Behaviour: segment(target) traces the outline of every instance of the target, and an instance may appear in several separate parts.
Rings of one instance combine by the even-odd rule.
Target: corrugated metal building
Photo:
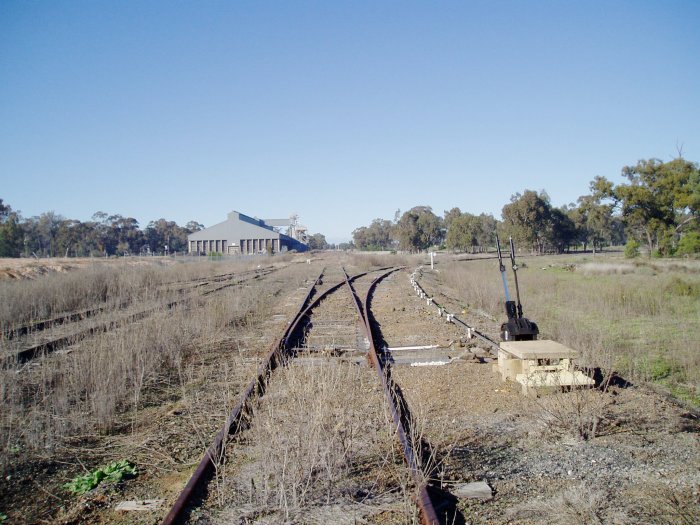
[[[188,250],[190,254],[199,254],[218,253],[229,255],[264,253],[277,253],[290,250],[305,251],[308,246],[294,238],[276,231],[272,226],[280,226],[285,220],[270,220],[270,225],[263,220],[250,217],[236,211],[231,211],[226,221],[188,235]],[[287,221],[287,225],[291,224]]]

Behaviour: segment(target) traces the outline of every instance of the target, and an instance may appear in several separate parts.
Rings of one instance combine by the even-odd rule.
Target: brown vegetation
[[[582,364],[592,368],[614,369],[629,381],[651,381],[663,384],[679,397],[700,407],[700,357],[695,350],[700,321],[700,265],[689,261],[682,265],[661,262],[636,264],[609,257],[562,257],[525,257],[520,274],[521,293],[526,317],[537,321],[544,338],[554,339],[582,352]],[[499,279],[497,261],[448,262],[441,267],[441,277],[459,296],[465,298],[466,307],[481,310],[498,319],[503,318],[503,289]]]

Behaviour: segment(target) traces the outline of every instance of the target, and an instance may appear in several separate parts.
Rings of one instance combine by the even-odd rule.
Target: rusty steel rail
[[[89,318],[106,311],[111,307],[108,306],[101,306],[97,307],[85,309],[55,316],[47,319],[34,321],[16,327],[6,326],[2,327],[1,337],[8,340],[27,335],[33,332],[39,332],[56,326]],[[219,282],[230,279],[234,277],[241,277],[248,274],[256,274],[265,275],[274,271],[273,267],[267,267],[262,269],[258,269],[235,273],[220,274],[213,277],[205,277],[189,280],[191,281],[180,281],[164,283],[166,285],[196,283],[195,287],[204,286],[212,282]],[[121,310],[125,308],[131,303],[127,302],[122,302],[113,309]],[[206,291],[201,295],[206,295],[219,290],[221,288],[217,288],[211,291]],[[239,281],[234,284],[239,284],[245,281]]]
[[[398,397],[395,386],[376,350],[369,315],[369,305],[371,293],[378,282],[401,268],[393,268],[374,279],[369,286],[363,303],[361,304],[346,272],[346,284],[350,292],[358,314],[364,323],[367,337],[369,341],[369,350],[368,357],[371,363],[377,371],[387,401],[390,407],[399,440],[412,478],[417,488],[415,499],[421,515],[421,524],[426,525],[439,525],[439,521],[433,504],[428,493],[425,481],[417,460],[415,451],[411,443],[404,421],[405,414],[399,408],[397,401]]]
[[[308,316],[310,311],[318,305],[323,298],[346,284],[345,280],[330,287],[312,300],[313,295],[322,279],[324,272],[323,270],[305,296],[299,309],[278,340],[271,348],[264,361],[258,369],[257,375],[248,385],[241,395],[238,402],[232,410],[225,423],[200,461],[193,474],[164,519],[161,525],[173,525],[179,522],[185,515],[188,505],[194,497],[198,490],[203,489],[213,475],[216,462],[222,455],[224,442],[228,436],[236,433],[244,428],[245,420],[248,415],[249,404],[254,397],[263,394],[271,373],[276,368],[289,356],[290,341],[300,327],[302,319]],[[351,277],[350,281],[366,275],[366,271]]]
[[[305,296],[300,307],[293,320],[287,327],[282,336],[272,347],[258,370],[256,377],[250,382],[226,420],[222,428],[215,437],[214,441],[207,450],[193,473],[163,521],[161,525],[172,525],[178,523],[184,516],[187,506],[194,496],[197,490],[201,489],[209,480],[212,476],[217,459],[220,458],[225,440],[231,434],[236,433],[240,430],[248,404],[255,394],[264,390],[269,375],[279,364],[281,360],[281,350],[285,342],[296,327],[317,285],[323,279],[323,269]]]
[[[142,311],[127,315],[121,318],[103,322],[95,326],[27,347],[1,359],[0,362],[16,362],[22,364],[40,357],[54,352],[77,341],[96,334],[107,332],[146,318],[162,307],[165,309],[170,310],[193,298],[194,294],[167,302],[163,305],[152,307]],[[33,329],[39,331],[49,328],[54,325],[58,325],[77,320],[85,319],[107,311],[106,306],[93,310],[83,311],[17,328],[13,331],[19,335],[26,335]],[[221,285],[211,290],[204,291],[199,295],[203,297],[218,292],[226,288],[240,285],[247,282],[273,273],[275,269],[256,269],[245,274],[251,274],[234,282]],[[129,303],[118,304],[118,309],[124,309]]]
[[[9,340],[26,335],[30,333],[45,330],[54,326],[85,319],[93,316],[106,310],[106,306],[90,309],[86,309],[61,316],[57,316],[52,318],[28,323],[14,328],[3,328],[2,333],[2,337]]]

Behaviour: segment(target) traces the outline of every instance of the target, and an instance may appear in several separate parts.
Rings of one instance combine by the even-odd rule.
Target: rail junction
[[[464,303],[436,270],[414,265],[381,267],[351,258],[320,256],[309,264],[306,259],[293,261],[298,274],[286,267],[222,273],[210,277],[168,282],[158,304],[101,305],[36,322],[2,328],[3,359],[23,361],[28,373],[39,373],[43,362],[63,359],[64,350],[81,356],[95,332],[118,331],[155,313],[164,318],[236,298],[238,286],[249,295],[259,289],[274,298],[270,309],[256,310],[257,320],[247,328],[229,325],[219,344],[212,337],[206,351],[196,356],[202,367],[184,389],[152,412],[157,416],[137,435],[143,453],[131,455],[143,469],[139,477],[112,491],[106,501],[100,492],[84,497],[93,507],[65,523],[291,523],[444,524],[509,522],[509,512],[527,498],[556,497],[551,481],[576,489],[588,475],[610,487],[619,482],[610,469],[588,470],[614,456],[624,458],[627,442],[617,437],[608,452],[604,440],[577,449],[582,458],[572,457],[555,442],[531,441],[542,433],[542,405],[528,404],[513,381],[502,383],[495,370],[499,346],[499,321]],[[649,395],[619,389],[614,410],[646,404],[678,421],[683,411]],[[320,440],[322,457],[305,464],[292,448],[309,447],[312,440]],[[660,434],[649,439],[682,443],[683,434]],[[54,340],[56,348],[43,347],[22,359],[19,353]],[[639,475],[647,471],[628,461],[627,468]],[[288,494],[280,487],[285,483],[298,483]],[[104,316],[108,311],[115,322],[106,326]]]
[[[402,267],[389,267],[350,276],[344,268],[332,270],[325,268],[311,286],[282,334],[272,347],[257,372],[246,388],[164,520],[161,525],[172,525],[185,522],[215,474],[216,463],[220,462],[228,439],[247,428],[254,416],[252,408],[257,398],[265,395],[271,375],[281,366],[321,364],[324,359],[331,358],[360,364],[367,363],[374,369],[393,423],[393,428],[413,484],[414,498],[420,522],[425,525],[434,525],[455,521],[454,497],[446,490],[435,485],[434,465],[430,458],[431,446],[421,437],[417,438],[411,413],[400,387],[393,378],[392,365],[400,361],[401,351],[413,351],[408,362],[414,365],[433,364],[430,359],[440,359],[438,345],[391,348],[381,343],[381,335],[371,309],[372,297],[377,285],[386,278],[406,269]],[[418,282],[420,267],[409,276],[410,282],[416,293],[437,316],[463,330],[465,339],[478,338],[490,348],[490,352],[481,355],[489,359],[496,355],[497,343],[463,321],[427,295]],[[433,353],[433,357],[418,357],[416,351],[420,354]],[[354,310],[354,318],[349,320],[348,310]],[[353,308],[348,308],[348,297]]]

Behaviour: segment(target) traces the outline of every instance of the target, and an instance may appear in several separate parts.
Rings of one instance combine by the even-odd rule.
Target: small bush
[[[680,240],[678,244],[676,254],[681,256],[685,255],[689,255],[696,254],[700,253],[700,233],[696,232],[689,232],[684,235]]]
[[[685,296],[693,298],[700,298],[700,283],[689,283],[679,277],[675,276],[673,278],[666,287],[666,289],[670,294],[678,296]]]
[[[137,471],[133,464],[126,460],[121,460],[99,468],[87,474],[75,478],[68,483],[64,484],[64,488],[73,494],[82,495],[98,486],[104,480],[114,483],[118,482],[128,477],[132,477],[137,475]]]
[[[626,258],[637,258],[640,254],[639,250],[640,246],[640,243],[634,239],[630,239],[625,246],[624,250],[624,254]]]

